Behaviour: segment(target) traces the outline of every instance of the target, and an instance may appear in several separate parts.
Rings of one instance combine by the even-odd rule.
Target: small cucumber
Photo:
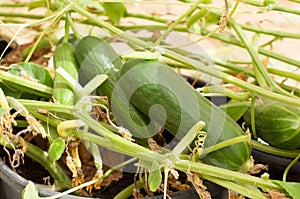
[[[172,69],[158,61],[146,61],[139,64],[130,62],[125,64],[122,69],[120,78],[114,92],[125,92],[129,101],[145,114],[151,113],[151,119],[154,119],[180,140],[195,124],[201,120],[206,123],[204,130],[208,133],[205,142],[205,147],[209,147],[215,144],[244,134],[243,130],[224,112],[200,94],[197,91]],[[233,170],[239,170],[249,158],[250,154],[250,148],[248,143],[239,143],[221,149],[201,157],[201,161],[216,166]]]
[[[61,67],[67,72],[76,80],[78,79],[78,70],[75,53],[75,47],[68,43],[62,43],[57,46],[54,52],[53,60],[55,69],[59,67]],[[54,82],[53,97],[57,101],[62,104],[66,104],[71,105],[74,103],[75,95],[73,91],[60,76],[55,76]]]
[[[106,74],[109,78],[96,89],[96,94],[102,96],[107,96],[111,100],[112,92],[119,77],[119,73],[121,69],[122,64],[120,59],[118,55],[112,47],[105,41],[97,37],[91,36],[86,36],[79,42],[76,48],[76,55],[78,62],[80,66],[79,75],[79,82],[84,85],[89,81],[95,76],[99,74]],[[114,99],[119,102],[117,103],[118,115],[117,121],[118,125],[130,130],[131,134],[135,137],[142,138],[147,138],[151,136],[158,131],[158,125],[152,123],[146,128],[149,121],[149,118],[142,113],[131,104],[129,104],[129,110],[123,111],[124,102],[121,96],[119,96]],[[154,133],[152,130],[150,133],[149,129],[154,129]],[[129,113],[130,117],[127,117]]]
[[[255,127],[258,138],[259,137],[271,145],[277,147],[285,149],[293,149],[300,148],[300,108],[293,106],[276,102],[265,101],[263,104],[257,105],[254,107],[255,123]],[[244,118],[247,127],[251,128],[251,116],[250,109],[245,113]]]

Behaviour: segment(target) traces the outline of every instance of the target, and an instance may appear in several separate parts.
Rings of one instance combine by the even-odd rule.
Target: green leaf
[[[162,175],[160,169],[160,167],[157,161],[154,161],[152,164],[151,169],[149,174],[148,183],[150,191],[154,191],[153,192],[157,190],[161,183],[162,179]]]
[[[44,67],[40,65],[30,62],[21,62],[16,64],[18,65],[16,66],[21,66],[21,69],[26,72],[26,74],[33,78],[34,79],[38,80],[39,82],[40,83],[50,87],[53,87],[53,81],[50,72]],[[9,72],[18,76],[20,76],[20,68],[16,67],[11,67],[13,68],[10,68]]]
[[[108,16],[112,23],[118,25],[120,21],[120,20],[127,12],[126,8],[123,3],[117,2],[104,2],[102,5],[105,10],[107,16]]]
[[[244,114],[248,109],[250,107],[250,103],[248,102],[240,102],[236,103],[230,103],[220,106],[220,108],[230,116],[234,121],[238,121]]]
[[[298,198],[300,195],[300,183],[292,182],[288,182],[278,181],[274,180],[275,184],[276,183],[286,190],[291,197],[292,195],[292,198]]]
[[[22,192],[22,199],[38,199],[40,198],[38,194],[38,189],[37,189],[32,181],[29,181],[29,182],[25,188]]]
[[[53,81],[49,71],[45,68],[44,67],[34,63],[28,62],[30,63],[21,62],[16,64],[14,65],[16,66],[11,67],[7,73],[5,71],[7,77],[11,77],[7,79],[11,79],[13,76],[13,79],[22,78],[22,80],[31,82],[32,80],[32,83],[20,84],[20,80],[13,81],[7,80],[2,80],[1,84],[1,88],[3,84],[4,92],[7,96],[11,96],[16,98],[31,99],[36,99],[37,96],[48,96],[49,92],[53,93],[49,89],[53,88]],[[34,84],[41,84],[42,87],[46,86],[47,90],[46,91],[44,87],[43,90],[38,90],[32,89],[33,85]],[[31,79],[26,79],[21,77],[21,72]],[[33,81],[34,80],[38,81],[38,83]],[[19,77],[14,77],[17,76]]]
[[[54,162],[58,160],[62,155],[65,149],[65,141],[61,138],[60,137],[55,140],[51,144],[48,151],[48,157],[49,161],[53,163]]]
[[[15,67],[10,68],[8,72],[12,74],[20,77],[21,76],[21,72],[26,75],[33,80],[35,80],[39,82],[37,83],[43,84],[47,86],[52,88],[53,86],[53,81],[50,72],[44,67],[34,63],[28,62],[29,63],[21,62],[17,63]],[[4,91],[6,95],[18,98],[29,99],[34,99],[38,96],[43,96],[40,93],[32,89],[27,88],[25,85],[23,86],[16,85],[11,82],[3,81],[5,85]]]

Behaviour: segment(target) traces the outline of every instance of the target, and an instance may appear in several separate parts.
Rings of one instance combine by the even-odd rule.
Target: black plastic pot
[[[0,35],[0,56],[6,48],[10,40],[10,39],[4,36]],[[17,45],[14,41],[10,47],[9,46],[5,53],[3,57],[5,57],[12,49],[17,47]]]
[[[28,183],[28,181],[13,171],[0,159],[0,199],[22,199],[22,192],[25,187]],[[208,190],[211,194],[213,199],[227,199],[228,195],[226,189],[213,183],[209,182],[204,183],[208,188]],[[184,198],[191,199],[198,199],[199,197],[196,192],[194,188],[176,192],[169,195],[174,199],[180,199]],[[36,185],[39,191],[39,196],[52,196],[58,193],[40,185]],[[64,199],[82,199],[87,197],[76,196],[72,195],[68,195],[61,198]],[[156,196],[152,197],[148,197],[148,199],[157,199],[164,198],[161,196]]]
[[[252,153],[253,156],[256,164],[257,163],[263,164],[268,166],[268,172],[270,175],[270,179],[275,179],[282,180],[282,177],[284,172],[286,168],[293,160],[293,159],[282,157],[277,156],[263,152],[257,150],[253,150]],[[288,173],[287,177],[287,181],[289,181],[300,182],[300,161],[297,161],[291,168]]]
[[[28,183],[28,180],[25,179],[13,171],[0,159],[0,198],[3,199],[21,199],[22,197],[22,192]],[[50,196],[58,193],[56,192],[51,190],[42,186],[43,185],[37,185],[37,187],[39,191],[39,195],[42,196]],[[83,197],[75,196],[71,195],[69,195],[61,198],[66,199],[76,199],[85,198]]]

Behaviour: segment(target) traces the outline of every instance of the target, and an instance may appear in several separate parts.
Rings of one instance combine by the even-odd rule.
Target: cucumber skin
[[[121,61],[118,55],[110,45],[105,41],[97,37],[91,36],[87,36],[79,40],[81,41],[77,44],[76,51],[76,58],[80,66],[79,75],[79,81],[83,86],[94,77],[99,74],[104,74],[108,75],[108,79],[98,87],[96,91],[97,95],[102,95],[110,97],[114,87],[115,83],[118,79],[119,72],[121,68]]]
[[[285,104],[267,101],[260,105],[255,106],[255,127],[257,135],[262,139],[271,145],[279,148],[288,149],[293,149],[300,148],[300,109],[297,107]],[[250,109],[245,113],[244,118],[247,127],[251,128],[251,115]]]
[[[106,74],[109,78],[96,89],[96,94],[102,96],[107,96],[111,102],[111,96],[114,89],[115,85],[119,78],[119,75],[122,65],[121,61],[118,55],[110,45],[105,41],[97,37],[93,36],[86,36],[77,44],[76,51],[76,57],[80,67],[80,69],[78,73],[79,77],[79,81],[83,86],[96,75],[99,74]],[[128,112],[123,112],[124,108],[124,103],[122,98],[115,97],[115,100],[117,100],[118,117],[116,119],[118,125],[123,127],[129,130],[134,137],[143,138],[147,138],[153,135],[154,130],[156,134],[158,130],[158,125],[153,123],[149,125],[146,129],[143,128],[142,132],[140,127],[146,127],[149,122],[149,118],[130,103]],[[107,63],[113,64],[107,67]],[[129,113],[130,117],[127,117]]]
[[[78,80],[78,68],[75,54],[75,50],[74,46],[68,43],[60,43],[56,48],[54,52],[53,58],[55,70],[59,67],[61,67],[76,80]],[[58,101],[62,104],[73,105],[75,99],[75,95],[72,89],[67,85],[63,79],[58,76],[55,76],[54,81],[53,98]]]
[[[130,96],[130,101],[139,109],[144,113],[148,114],[150,107],[155,104],[159,104],[164,108],[167,113],[166,124],[163,126],[180,140],[185,134],[195,123],[201,120],[206,123],[204,130],[208,133],[205,142],[205,148],[225,140],[239,136],[244,135],[243,131],[227,114],[201,95],[189,84],[174,71],[167,66],[157,61],[148,61],[141,64],[124,64],[121,74],[124,79],[119,85],[121,90],[125,92],[133,86],[146,84],[145,82],[151,83],[162,82],[166,87],[159,84],[149,84],[138,88],[132,96]],[[239,170],[249,160],[250,154],[250,147],[248,143],[240,143],[224,148],[217,151],[210,153],[200,158],[205,163],[232,170]],[[185,108],[180,110],[179,100],[175,98],[178,96],[184,99]],[[126,75],[130,70],[135,76],[127,78]],[[174,95],[174,90],[182,92]],[[196,105],[195,101],[198,105],[199,109],[195,110]],[[158,123],[159,121],[161,116],[158,116]],[[178,125],[183,123],[183,126]]]

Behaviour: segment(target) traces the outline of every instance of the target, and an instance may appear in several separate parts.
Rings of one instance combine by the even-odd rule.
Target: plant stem
[[[272,10],[284,12],[293,14],[298,15],[300,15],[300,10],[292,9],[293,8],[284,7],[274,4],[270,4],[267,8],[268,10]],[[265,7],[262,2],[254,0],[241,0],[241,2],[249,4],[254,6],[261,7]]]
[[[214,68],[206,67],[201,67],[201,64],[197,64],[197,62],[193,60],[193,61],[190,60],[185,57],[168,50],[164,50],[163,56],[169,58],[185,65],[189,68],[198,70],[212,76],[223,79],[225,81],[231,83],[244,89],[250,92],[255,93],[264,97],[283,102],[289,104],[293,105],[300,106],[300,100],[286,96],[276,93],[270,91],[254,85],[244,82],[244,81],[227,74],[219,71],[216,74],[216,70]]]
[[[143,183],[142,185],[141,181],[137,181],[137,182],[132,184],[121,191],[112,199],[119,199],[130,198],[130,197],[132,194],[134,190],[134,188],[141,189],[143,188]]]
[[[251,47],[246,37],[242,31],[240,27],[235,21],[235,20],[231,18],[230,21],[233,28],[237,34],[244,46],[247,50],[251,57],[254,63],[253,65],[254,69],[258,69],[253,71],[257,72],[256,76],[262,76],[267,84],[271,90],[279,93],[285,95],[289,96],[290,94],[277,85],[271,78],[267,72],[267,71],[262,63],[259,59],[258,53]],[[260,84],[261,82],[259,81],[258,83]],[[261,85],[259,86],[263,86],[265,85]]]
[[[29,5],[26,3],[13,3],[15,4],[7,3],[2,3],[1,2],[0,7],[13,7],[11,8],[18,7],[26,7]]]
[[[199,4],[202,3],[202,0],[198,0],[194,5],[189,8],[186,12],[179,17],[170,25],[169,26],[167,30],[158,38],[154,44],[156,46],[158,46],[163,39],[172,31],[175,26],[179,23],[186,17],[190,15],[197,9]]]
[[[29,142],[25,142],[28,147],[26,152],[25,155],[42,165],[50,174],[54,179],[55,183],[57,189],[60,190],[68,189],[72,187],[70,178],[66,175],[64,171],[59,165],[55,163],[51,163],[48,159],[48,153],[44,151],[38,147],[34,145]],[[10,148],[12,146],[8,144],[7,144],[0,139],[0,144]],[[19,145],[19,143],[11,143],[15,145]]]
[[[298,150],[289,150],[281,149],[274,147],[259,143],[258,141],[252,140],[250,142],[251,147],[254,149],[267,153],[283,157],[292,158],[296,158],[298,156],[299,152]]]
[[[143,41],[134,37],[134,36],[129,35],[123,31],[108,23],[98,18],[95,18],[95,16],[83,8],[78,4],[74,4],[72,8],[73,8],[73,10],[86,17],[90,20],[94,22],[96,26],[104,27],[108,30],[114,33],[124,39],[133,43],[134,43],[139,46],[146,49],[151,49],[154,45]],[[67,4],[70,4],[70,1],[68,0],[63,0],[61,1]]]
[[[136,29],[149,30],[164,30],[168,29],[168,26],[166,25],[118,25],[120,26],[115,26],[121,29],[122,30],[132,30]],[[188,29],[184,27],[174,27],[173,30],[181,32],[188,32]]]
[[[66,43],[68,42],[70,34],[70,25],[69,20],[66,20],[65,23],[64,27],[64,31],[63,42]],[[71,14],[68,12],[66,14],[68,19],[68,16]]]
[[[152,158],[155,154],[159,160],[157,161],[162,162],[163,162],[164,158],[164,156],[156,153],[148,149],[137,144],[131,142],[113,133],[104,127],[98,122],[93,119],[90,115],[81,111],[75,111],[74,116],[80,119],[85,123],[91,128],[101,135],[105,137],[107,141],[106,140],[105,146],[109,145],[111,146],[107,148],[112,148],[112,150],[114,150],[125,153],[128,155],[142,159],[148,158],[148,160],[152,159]],[[103,145],[102,140],[94,139],[95,140],[90,140],[90,141],[100,145]],[[109,140],[111,142],[106,142]]]
[[[250,142],[250,138],[251,139],[249,135],[246,135],[237,137],[227,140],[223,141],[212,146],[204,149],[201,151],[201,155],[207,154],[218,150],[222,148],[226,147],[242,142]]]
[[[76,191],[85,187],[93,184],[100,180],[105,178],[109,176],[113,171],[122,167],[135,161],[136,161],[136,158],[132,158],[115,166],[106,171],[104,175],[97,179],[91,180],[85,183],[79,185],[75,187],[68,189],[68,190],[50,197],[41,197],[41,199],[53,199],[60,198]]]
[[[284,191],[283,188],[274,183],[270,180],[266,180],[256,177],[228,170],[222,168],[218,168],[213,166],[203,164],[195,162],[187,161],[178,161],[174,162],[175,169],[176,168],[182,171],[186,172],[190,170],[191,171],[197,172],[200,176],[204,178],[207,176],[211,176],[216,177],[222,179],[228,180],[233,182],[237,182],[243,184],[247,184],[255,186],[272,190]]]
[[[268,57],[284,62],[294,66],[300,68],[300,61],[298,60],[293,59],[274,52],[267,50],[264,49],[259,47],[259,53]]]
[[[206,67],[198,67],[195,63],[191,62],[185,57],[166,49],[162,49],[161,52],[162,55],[168,58],[170,58],[180,63],[183,63],[191,68],[196,69],[215,77],[220,78],[220,77],[224,80],[247,90],[258,94],[262,96],[293,105],[300,106],[300,100],[278,94],[250,84],[222,72],[216,73],[216,71]],[[121,37],[126,40],[143,48],[150,49],[155,48],[154,44],[149,42],[145,42],[128,34],[117,28],[109,24],[98,18],[96,18],[90,13],[81,7],[77,4],[74,4],[73,9],[74,10],[82,15],[87,17],[89,20],[93,21],[98,25],[105,28]],[[63,0],[64,2],[69,3],[67,0]],[[233,40],[236,41],[238,40]]]
[[[300,68],[300,61],[295,59],[289,58],[280,54],[272,52],[273,51],[266,50],[260,47],[258,47],[258,52],[261,54],[277,60],[287,63]],[[221,34],[216,33],[210,36],[213,38],[222,41],[222,42],[230,44],[244,48],[243,44],[235,38],[226,36]],[[207,34],[211,31],[204,29],[202,30],[202,34],[206,35]]]
[[[283,175],[283,180],[281,181],[286,182],[286,180],[288,172],[293,165],[298,161],[300,157],[300,152],[298,155],[286,168]]]
[[[64,113],[73,114],[74,108],[73,106],[61,104],[58,104],[47,102],[33,100],[19,99],[17,100],[27,108],[31,109],[35,109],[40,108],[38,109],[43,109],[51,111],[60,112]]]
[[[294,66],[300,68],[300,61],[282,55],[265,49],[261,47],[258,47],[258,53],[283,62]],[[208,34],[213,38],[222,41],[222,42],[230,44],[241,47],[243,48],[243,44],[239,41],[234,38],[226,36],[226,35],[216,33],[212,34],[209,34],[212,32],[205,29],[203,29],[202,32],[203,35],[208,35]],[[165,30],[169,27],[165,25],[134,25],[132,26],[118,26],[119,28],[123,30],[140,29],[145,29],[152,30],[156,29]],[[172,30],[183,32],[188,32],[188,30],[184,27],[174,27],[174,29]],[[94,23],[89,22],[89,23],[94,24]],[[290,33],[285,33],[288,34]]]
[[[0,16],[7,17],[11,17],[16,18],[16,17],[20,18],[35,19],[42,19],[46,16],[41,15],[31,14],[18,13],[14,13],[0,12]]]
[[[71,188],[71,182],[70,178],[66,175],[62,168],[57,164],[53,164],[48,161],[48,154],[44,151],[34,145],[30,143],[26,142],[26,143],[28,146],[28,150],[25,154],[30,158],[35,161],[41,164],[50,174],[53,178],[54,178],[56,187],[58,190],[62,190]]]
[[[255,105],[256,97],[253,93],[251,99],[251,105],[250,110],[251,114],[250,118],[251,116],[251,128],[253,136],[253,139],[256,140],[257,140],[257,136],[255,124]]]
[[[240,25],[242,29],[258,33],[264,33],[262,34],[272,35],[279,38],[289,38],[300,39],[300,34],[286,32],[282,31],[270,30],[253,26],[242,24],[244,25]]]
[[[210,182],[215,182],[215,183],[220,185],[228,189],[229,190],[234,191],[238,193],[239,193],[247,198],[263,199],[267,199],[266,198],[260,191],[249,191],[249,186],[246,186],[242,184],[238,184],[232,181],[229,181],[221,179],[216,177],[210,176],[206,176],[207,180],[212,181]]]
[[[246,75],[248,75],[254,77],[255,75],[253,71],[249,69],[241,67],[240,67],[237,65],[230,63],[226,62],[226,63],[220,61],[214,60],[212,61],[217,65],[221,66],[225,68],[227,68],[234,71],[245,74]]]
[[[81,38],[80,33],[78,32],[73,20],[71,16],[71,13],[69,12],[65,13],[67,14],[66,20],[67,18],[66,22],[68,22],[72,29],[74,35],[76,39],[80,40]]]
[[[240,101],[244,101],[250,98],[250,93],[246,92],[236,92],[230,89],[228,89],[223,85],[219,85],[221,86],[206,86],[198,90],[202,91],[202,94],[208,94],[208,97],[211,94],[216,93],[221,94],[235,100]]]
[[[274,68],[267,68],[267,71],[275,75],[278,75],[279,76],[288,78],[293,79],[300,82],[300,74],[299,74],[292,72],[285,71]]]
[[[162,23],[166,23],[170,21],[169,20],[162,18],[151,15],[149,15],[138,13],[127,13],[125,17],[131,17],[145,19],[153,21]]]
[[[165,160],[168,156],[156,153],[150,150],[124,139],[117,135],[112,133],[103,127],[90,116],[86,113],[76,112],[75,115],[88,125],[92,129],[98,133],[106,137],[107,138],[102,138],[93,134],[87,133],[85,135],[91,142],[107,147],[107,149],[120,152],[131,156],[136,157],[147,162],[151,160],[151,161],[155,160],[159,163],[163,165]],[[178,160],[173,162],[174,168],[185,172],[189,171],[193,171],[198,173],[202,176],[217,176],[222,179],[248,184],[268,189],[283,191],[281,187],[274,183],[270,180],[263,180],[263,179],[236,172],[212,166],[194,162],[183,160]],[[106,142],[108,138],[110,142]]]
[[[15,85],[19,87],[24,87],[39,92],[41,96],[48,97],[52,96],[52,88],[49,87],[43,84],[42,84],[28,80],[12,74],[11,73],[0,70],[0,79],[8,82],[13,85]]]

